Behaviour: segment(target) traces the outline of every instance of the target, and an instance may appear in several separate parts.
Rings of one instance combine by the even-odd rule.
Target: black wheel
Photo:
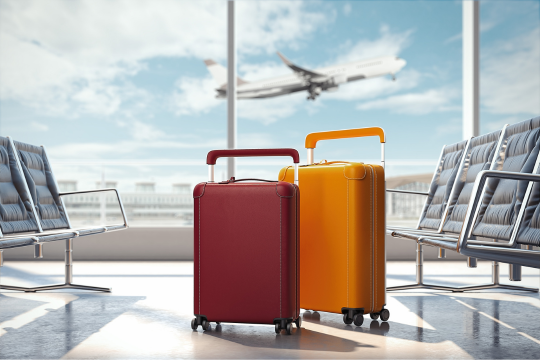
[[[279,324],[277,322],[275,325],[275,330],[276,334],[280,334],[281,332],[281,328]]]
[[[292,331],[292,323],[288,323],[286,326],[286,333],[287,335],[291,335]]]
[[[379,318],[379,314],[377,313],[370,313],[370,318],[374,320],[377,320]]]
[[[201,324],[204,331],[208,331],[206,330],[210,329],[210,322],[209,322],[205,319],[204,319]]]
[[[296,328],[297,327],[298,329],[301,328],[302,322],[302,318],[300,317],[298,317],[296,321],[295,319]]]
[[[349,318],[345,313],[343,316],[343,322],[348,325],[352,324],[353,320],[354,319]]]
[[[217,325],[220,325],[222,323],[220,322],[216,322]]]
[[[197,322],[197,318],[193,318],[195,319],[192,319],[191,323],[191,327],[193,330],[197,330],[198,326]]]
[[[320,321],[320,313],[315,311],[314,311],[311,316],[311,320],[318,321]]]
[[[386,322],[386,320],[387,322],[390,316],[390,313],[388,309],[383,309],[380,314],[380,316],[381,320]]]
[[[357,314],[353,316],[353,321],[356,326],[360,326],[362,325],[364,320],[363,315],[364,314]]]

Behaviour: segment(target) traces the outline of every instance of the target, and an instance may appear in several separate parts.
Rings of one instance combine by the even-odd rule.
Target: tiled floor
[[[371,321],[368,317],[360,328],[344,325],[339,314],[303,312],[303,326],[291,335],[276,335],[272,326],[261,326],[224,324],[205,332],[191,330],[192,306],[192,262],[78,262],[74,269],[76,283],[113,287],[113,293],[66,292],[26,293],[0,291],[0,358],[287,358],[515,358],[540,359],[540,299],[538,294],[505,291],[465,293],[415,291],[387,293],[387,307],[391,312],[390,322]],[[24,286],[61,282],[64,265],[59,262],[37,262],[8,262],[0,271],[0,283]],[[472,284],[490,281],[490,263],[480,262],[478,269],[469,269],[461,262],[427,262],[425,274],[437,274],[426,279],[438,283]],[[388,263],[388,286],[414,281],[414,263],[392,263]],[[522,285],[539,287],[539,271],[524,268]],[[508,266],[501,266],[501,281],[505,280]]]

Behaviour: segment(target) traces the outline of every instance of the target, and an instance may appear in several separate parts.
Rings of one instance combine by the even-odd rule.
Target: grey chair
[[[473,187],[463,225],[458,236],[445,235],[441,237],[427,236],[415,237],[419,244],[428,245],[459,252],[470,257],[477,257],[493,261],[493,283],[465,288],[463,290],[474,290],[498,288],[537,291],[539,289],[499,284],[498,279],[499,268],[498,262],[511,263],[510,280],[520,280],[520,265],[535,267],[540,265],[540,255],[532,249],[518,249],[522,245],[531,246],[540,241],[536,213],[537,209],[538,187],[533,184],[538,181],[540,138],[540,117],[507,127],[498,155],[491,170],[479,172]],[[525,203],[530,206],[521,206]]]
[[[414,195],[422,195],[427,196],[424,206],[419,218],[416,228],[410,228],[387,226],[387,233],[391,234],[394,231],[400,231],[426,233],[436,233],[442,220],[446,214],[453,187],[457,174],[462,163],[463,155],[470,141],[463,141],[450,145],[443,146],[428,192],[422,192],[392,189],[387,189],[386,192],[391,193],[398,193]]]
[[[39,230],[38,223],[33,212],[33,203],[30,195],[26,188],[26,182],[24,177],[21,173],[18,168],[16,156],[8,138],[0,137],[0,226],[0,256],[2,249],[31,245],[35,242],[31,239],[9,238],[10,235],[23,232],[33,232]]]
[[[34,245],[34,257],[39,258],[43,257],[43,245],[48,242],[66,240],[65,269],[65,282],[61,284],[27,288],[0,284],[0,289],[14,290],[30,292],[70,288],[75,289],[99,291],[112,291],[108,288],[72,284],[73,264],[72,257],[73,239],[80,237],[121,230],[128,228],[128,223],[119,193],[116,189],[103,189],[60,193],[44,147],[27,144],[13,141],[9,138],[2,138],[2,159],[5,164],[4,153],[8,160],[12,186],[2,184],[0,188],[0,198],[9,197],[13,203],[15,199],[12,185],[15,189],[25,208],[20,207],[21,219],[25,225],[10,225],[10,217],[2,212],[2,218],[0,224],[3,233],[0,239],[0,260],[4,249],[23,246]],[[123,223],[110,225],[73,228],[61,196],[76,194],[105,192],[107,191],[115,192],[123,218]],[[4,229],[12,230],[6,233]]]
[[[436,187],[435,181],[439,172],[444,168],[444,163],[440,160],[430,189],[436,189],[435,194],[444,192],[447,196],[446,201],[440,194],[436,205],[431,204],[428,197],[416,229],[390,228],[390,234],[394,237],[415,241],[422,236],[443,236],[457,226],[461,226],[464,218],[463,206],[467,207],[471,189],[474,183],[474,179],[479,172],[491,168],[493,158],[501,142],[501,130],[492,133],[474,138],[466,142],[460,142],[462,146],[466,143],[463,149],[459,149],[460,161],[456,162],[458,152],[454,152],[453,167],[447,166],[446,177],[453,181],[450,191],[448,184],[444,187]],[[424,283],[423,258],[423,245],[417,242],[416,261],[416,282],[412,284],[390,287],[386,290],[391,291],[424,288],[443,290],[452,290],[456,288],[446,286]],[[444,249],[440,249],[439,258],[445,257]],[[458,150],[455,144],[454,149]],[[446,205],[443,210],[443,204]]]

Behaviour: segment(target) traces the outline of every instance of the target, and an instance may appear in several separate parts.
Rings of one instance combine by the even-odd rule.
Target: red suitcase
[[[296,169],[299,162],[298,152],[293,149],[240,149],[236,150],[213,150],[208,153],[207,160],[209,167],[210,181],[196,185],[194,189],[194,318],[191,325],[195,331],[201,324],[204,331],[210,327],[210,322],[274,324],[277,334],[284,330],[290,335],[293,321],[300,328],[299,305],[299,194],[297,178],[294,184],[279,181],[249,181],[232,179],[218,183],[213,182],[213,168],[218,157],[277,156],[292,156]]]

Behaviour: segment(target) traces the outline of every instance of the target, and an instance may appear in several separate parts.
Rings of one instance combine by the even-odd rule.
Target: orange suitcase
[[[383,129],[377,127],[312,133],[307,136],[305,145],[308,150],[308,165],[299,167],[299,184],[302,195],[300,199],[302,211],[300,215],[300,307],[307,310],[323,311],[342,314],[345,323],[360,326],[363,322],[363,314],[370,314],[372,319],[389,320],[389,311],[384,308],[386,302],[385,227],[385,194],[384,151],[385,137]],[[361,137],[379,136],[382,147],[382,166],[361,163],[340,161],[313,163],[313,152],[318,141],[323,140]],[[286,167],[280,171],[279,180],[294,183],[294,167]]]

